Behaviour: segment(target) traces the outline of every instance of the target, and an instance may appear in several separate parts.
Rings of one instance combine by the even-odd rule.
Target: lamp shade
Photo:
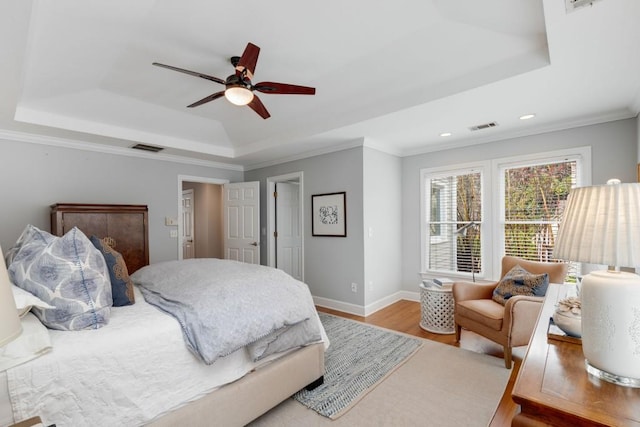
[[[21,335],[22,329],[11,288],[2,250],[0,247],[0,348]]]
[[[577,188],[571,191],[558,234],[554,249],[554,257],[559,259],[621,267],[633,267],[640,266],[640,183],[617,183],[605,185]]]

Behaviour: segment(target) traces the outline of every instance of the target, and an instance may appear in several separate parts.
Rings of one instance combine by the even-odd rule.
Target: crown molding
[[[246,166],[245,167],[246,171],[259,169],[308,158],[331,153],[362,146],[366,145],[365,144],[364,138],[356,138],[358,139],[351,140],[319,149],[307,151],[296,155],[287,156],[269,161],[261,162]]]
[[[548,124],[525,130],[512,131],[498,134],[493,134],[483,137],[467,138],[455,141],[440,142],[417,148],[404,150],[401,157],[406,157],[451,149],[483,144],[511,139],[524,137],[588,126],[632,118],[637,115],[628,110],[623,110],[601,115],[553,123]]]
[[[188,158],[181,156],[159,153],[152,153],[121,147],[116,147],[98,143],[93,143],[83,142],[57,137],[0,129],[0,139],[11,141],[21,142],[44,145],[87,151],[153,160],[208,167],[226,170],[241,171],[245,170],[243,166],[205,160]]]

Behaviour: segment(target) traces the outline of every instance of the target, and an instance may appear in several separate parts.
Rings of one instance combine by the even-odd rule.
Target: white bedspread
[[[4,371],[13,367],[30,361],[45,354],[51,350],[51,343],[49,331],[32,313],[27,312],[21,320],[22,332],[17,338],[4,346],[0,348],[0,372]]]
[[[109,326],[97,330],[75,331],[50,331],[53,351],[39,358],[8,370],[7,377],[14,418],[18,420],[40,415],[45,425],[55,423],[58,427],[89,425],[96,426],[141,425],[202,396],[220,386],[240,378],[257,366],[243,348],[221,359],[213,365],[202,364],[185,346],[180,328],[176,320],[146,303],[136,288],[136,302],[133,306],[113,307]],[[324,330],[318,320],[324,341],[328,343]],[[268,363],[269,359],[258,364]]]

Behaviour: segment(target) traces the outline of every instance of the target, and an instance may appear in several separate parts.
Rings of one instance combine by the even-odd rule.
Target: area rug
[[[340,416],[342,412],[355,403],[380,381],[399,366],[423,344],[423,340],[411,337],[361,323],[326,314],[320,313],[320,317],[331,344],[325,355],[325,370],[324,383],[313,390],[302,390],[295,395],[296,400],[324,416],[334,419]]]
[[[282,403],[251,423],[251,427],[273,427],[294,426],[317,427],[426,426],[446,427],[451,426],[485,427],[489,424],[506,388],[511,372],[505,368],[503,359],[462,349],[428,340],[420,340],[423,344],[412,356],[374,387],[348,411],[335,420],[322,416],[291,398]],[[346,320],[351,323],[360,323]]]

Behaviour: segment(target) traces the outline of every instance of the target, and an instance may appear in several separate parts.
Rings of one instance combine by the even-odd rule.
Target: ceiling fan
[[[161,67],[209,80],[226,86],[225,90],[217,92],[186,106],[190,108],[199,106],[224,96],[232,103],[236,105],[247,105],[264,119],[270,118],[270,114],[257,96],[252,92],[256,91],[269,94],[290,94],[315,95],[315,88],[274,82],[261,82],[254,85],[251,83],[260,51],[259,47],[251,43],[248,43],[241,57],[233,56],[230,60],[235,69],[235,74],[228,76],[225,80],[205,74],[155,62],[152,65]]]

